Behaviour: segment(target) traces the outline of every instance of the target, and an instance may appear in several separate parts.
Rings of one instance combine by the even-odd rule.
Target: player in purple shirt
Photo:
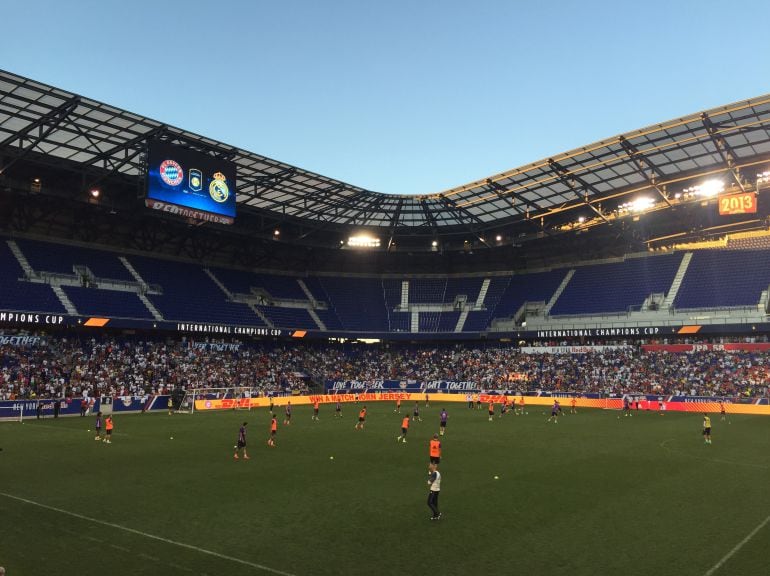
[[[551,415],[548,420],[548,422],[554,421],[553,422],[558,424],[558,417],[561,412],[561,408],[558,400],[554,400],[554,405],[553,403]]]
[[[336,402],[335,413],[335,417],[341,417],[341,410],[342,410],[341,406],[341,402],[339,400]]]
[[[237,444],[235,447],[234,459],[239,459],[238,451],[241,450],[243,454],[243,459],[249,459],[246,448],[246,432],[247,422],[243,422],[242,426],[240,427],[238,437]]]
[[[448,415],[447,411],[443,408],[440,414],[440,434],[442,437],[445,433],[446,426],[448,417]]]
[[[416,400],[413,412],[412,421],[422,421],[419,410],[419,405],[417,401]]]
[[[97,414],[95,424],[95,429],[96,435],[94,439],[98,441],[102,439],[101,437],[102,419],[102,413],[100,410]]]
[[[291,403],[289,400],[285,408],[285,416],[284,425],[290,425],[292,409]]]

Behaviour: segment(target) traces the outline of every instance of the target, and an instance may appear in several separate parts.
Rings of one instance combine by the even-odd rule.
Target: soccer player
[[[503,401],[500,406],[500,412],[499,417],[501,418],[507,413],[508,407],[508,402],[507,395],[503,395]]]
[[[290,425],[291,416],[292,410],[291,403],[289,400],[285,408],[285,416],[284,425]]]
[[[548,422],[554,421],[553,422],[558,424],[558,417],[561,412],[561,408],[558,400],[554,400],[554,405],[553,403],[552,410],[550,418],[549,416]]]
[[[520,395],[519,404],[519,410],[521,415],[525,414],[524,413],[525,407],[525,400],[522,393],[521,397]]]
[[[429,396],[427,392],[425,395],[425,406],[426,408],[429,407]]]
[[[95,422],[95,433],[96,431],[95,440],[97,441],[102,440],[101,434],[102,422],[102,413],[100,410],[97,414]]]
[[[447,411],[443,408],[440,414],[440,434],[442,437],[445,433],[445,431],[447,423],[448,415]]]
[[[104,441],[106,443],[111,444],[111,439],[112,433],[114,426],[112,416],[108,415],[105,420],[105,424],[106,434]]]
[[[314,413],[312,417],[312,420],[317,421],[319,420],[319,401],[316,399],[314,402],[313,407]]]
[[[431,520],[437,520],[441,518],[441,514],[438,508],[438,503],[441,481],[441,475],[435,463],[431,463],[429,466],[429,471],[427,484],[429,488],[428,505],[432,512]]]
[[[394,410],[394,412],[400,413],[401,405],[401,398],[399,397],[396,401],[396,407]]]
[[[274,412],[274,400],[273,396],[269,396],[269,410],[272,415]]]
[[[573,396],[571,400],[571,414],[577,414],[576,405],[577,404],[575,395]]]
[[[703,432],[704,440],[705,444],[712,444],[711,437],[711,421],[709,416],[704,412],[703,423]]]
[[[173,403],[172,398],[170,395],[167,402],[168,414],[168,415],[172,415],[173,413]]]
[[[489,416],[488,420],[491,422],[493,421],[494,413],[494,404],[492,400],[490,400],[488,406],[488,416]]]
[[[341,418],[341,413],[342,409],[341,406],[341,402],[338,400],[337,399],[335,410],[335,417]]]
[[[400,442],[406,443],[406,436],[408,431],[409,425],[409,416],[406,414],[402,420],[401,431],[401,435],[397,437],[397,441]]]
[[[719,405],[721,417],[721,421],[725,421],[726,419],[726,414],[725,407],[723,401],[719,401]]]
[[[481,409],[481,401],[480,396],[477,392],[475,395],[474,393],[474,400],[476,405],[476,409],[479,410]]]
[[[275,439],[277,432],[277,419],[274,413],[271,413],[270,435],[267,442],[268,446],[275,447]]]
[[[631,405],[630,401],[628,397],[624,397],[623,400],[623,407],[624,417],[632,416],[633,415],[631,411]]]
[[[247,422],[243,422],[242,426],[239,429],[237,444],[235,447],[235,450],[233,458],[236,460],[239,459],[238,451],[242,451],[243,457],[245,459],[249,459],[246,449],[246,432]]]
[[[441,443],[438,438],[438,437],[435,433],[433,437],[430,441],[429,446],[429,453],[430,463],[438,465],[440,463],[441,455]]]
[[[416,400],[413,412],[412,420],[415,421],[422,421],[421,418],[419,411],[419,404]]]
[[[365,404],[359,412],[358,422],[356,423],[355,428],[355,429],[359,429],[363,430],[364,428],[367,410]]]

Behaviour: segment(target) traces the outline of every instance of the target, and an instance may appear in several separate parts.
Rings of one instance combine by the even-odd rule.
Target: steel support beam
[[[624,136],[620,136],[619,141],[628,156],[633,162],[639,173],[651,187],[657,192],[669,208],[672,205],[665,190],[657,184],[658,179],[665,179],[665,175],[651,162],[632,144],[624,137]],[[648,169],[652,174],[646,174]]]
[[[719,128],[715,125],[706,112],[701,113],[701,120],[723,161],[741,190],[745,193],[746,187],[740,174],[740,170],[736,165],[736,161],[737,157],[732,149],[724,138],[719,132]]]
[[[76,109],[80,102],[80,97],[74,96],[42,116],[22,129],[9,136],[0,143],[0,150],[10,147],[15,141],[19,141],[19,150],[11,160],[0,168],[1,174],[32,151],[38,144],[46,139],[51,132],[55,129]],[[25,147],[24,142],[30,136],[30,142]],[[38,134],[32,138],[31,135],[37,128]]]
[[[600,209],[594,206],[588,198],[588,193],[590,192],[599,197],[599,192],[588,183],[578,176],[569,173],[566,169],[553,159],[548,159],[548,164],[550,168],[560,181],[573,191],[578,197],[582,196],[583,203],[599,216],[607,225],[612,225]]]

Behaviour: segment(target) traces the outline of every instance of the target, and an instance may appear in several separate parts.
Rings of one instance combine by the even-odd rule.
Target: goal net
[[[229,388],[202,388],[190,390],[186,390],[178,409],[178,412],[184,414],[193,414],[196,410],[203,409],[216,409],[251,410],[251,398],[256,396],[255,392],[252,388],[244,387],[231,387]]]

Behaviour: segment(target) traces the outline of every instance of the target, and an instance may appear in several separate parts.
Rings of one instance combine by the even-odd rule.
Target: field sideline
[[[616,411],[586,410],[563,416],[559,424],[546,424],[545,407],[527,406],[529,414],[487,421],[486,410],[470,410],[461,404],[446,405],[450,415],[442,462],[441,521],[428,521],[426,475],[428,438],[438,430],[439,404],[420,405],[424,421],[412,424],[406,445],[395,442],[401,420],[392,403],[371,403],[365,431],[353,430],[358,405],[345,404],[342,420],[333,418],[333,406],[322,405],[320,422],[311,422],[309,406],[295,408],[292,426],[280,426],[275,450],[265,446],[269,421],[267,409],[166,416],[162,414],[117,415],[113,445],[93,441],[93,417],[0,423],[0,562],[10,575],[237,575],[280,574],[299,576],[342,574],[507,574],[520,571],[536,575],[667,574],[702,576],[763,574],[770,563],[770,418],[732,414],[729,424],[712,413],[714,445],[702,444],[700,414],[642,412],[625,419]],[[238,425],[247,420],[250,461],[232,461]],[[402,412],[410,411],[414,403],[403,403]]]

